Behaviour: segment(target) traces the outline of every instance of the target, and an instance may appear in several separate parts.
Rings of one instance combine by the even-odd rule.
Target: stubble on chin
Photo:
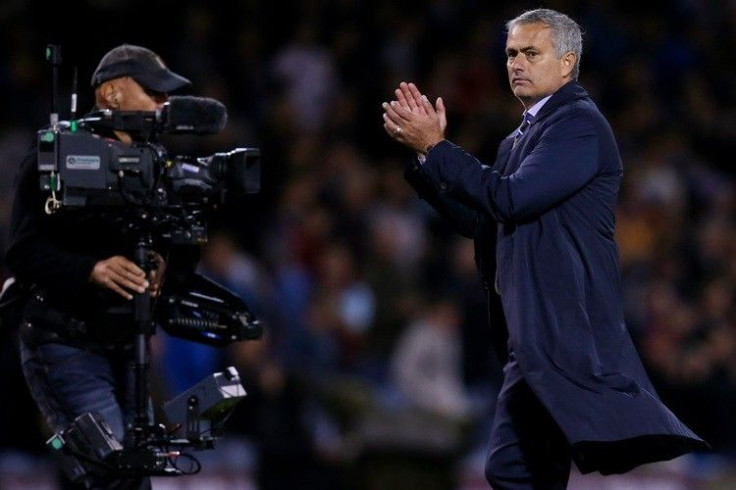
[[[520,87],[512,90],[515,96],[524,106],[527,109],[533,105],[533,101],[534,97],[530,96],[527,91]]]

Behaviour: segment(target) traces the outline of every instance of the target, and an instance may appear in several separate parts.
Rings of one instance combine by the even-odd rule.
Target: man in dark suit
[[[569,16],[542,8],[522,14],[507,23],[507,70],[512,91],[525,107],[522,125],[501,142],[495,164],[487,166],[445,138],[446,112],[441,97],[432,105],[413,84],[402,83],[396,91],[397,100],[384,105],[384,129],[392,138],[418,153],[405,174],[416,190],[456,227],[459,233],[474,240],[478,268],[488,293],[491,328],[504,361],[504,382],[498,398],[485,476],[494,489],[564,489],[573,460],[582,472],[620,473],[644,463],[669,459],[709,446],[690,430],[661,402],[645,371],[629,335],[623,318],[618,250],[615,241],[615,207],[622,176],[622,166],[612,129],[577,79],[582,50],[581,29]]]

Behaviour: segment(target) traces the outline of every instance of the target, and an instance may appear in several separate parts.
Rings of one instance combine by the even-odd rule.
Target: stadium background
[[[14,171],[37,130],[48,122],[52,70],[43,57],[47,43],[62,45],[61,118],[67,117],[73,68],[79,69],[79,111],[92,107],[89,77],[102,54],[124,41],[149,47],[195,84],[188,93],[218,98],[228,107],[229,126],[218,136],[170,138],[171,152],[203,155],[240,146],[258,146],[263,152],[262,192],[233,202],[213,224],[201,269],[241,294],[268,326],[265,339],[216,350],[156,334],[154,396],[166,400],[211,372],[233,364],[239,369],[249,396],[227,422],[225,438],[215,451],[200,455],[205,469],[200,475],[156,482],[156,488],[221,488],[300,489],[483,488],[482,465],[498,375],[484,326],[484,298],[473,267],[471,243],[455,236],[401,179],[406,153],[383,134],[380,107],[400,81],[415,81],[430,97],[443,96],[449,111],[449,137],[486,161],[493,161],[497,142],[517,126],[522,108],[509,91],[504,68],[504,22],[527,8],[550,7],[569,13],[585,30],[580,80],[612,123],[626,169],[617,215],[628,326],[661,395],[679,416],[714,446],[713,453],[693,455],[605,480],[573,473],[571,489],[604,488],[735,488],[736,460],[736,263],[734,169],[736,138],[736,2],[726,0],[505,2],[501,7],[484,1],[366,2],[354,0],[191,2],[110,0],[55,2],[5,0],[0,9],[0,245],[5,249]],[[42,444],[47,435],[20,376],[13,332],[3,331],[0,346],[0,488],[55,488],[55,473]],[[425,353],[406,353],[410,345],[427,346]]]

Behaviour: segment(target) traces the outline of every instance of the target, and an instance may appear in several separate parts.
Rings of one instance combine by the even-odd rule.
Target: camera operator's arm
[[[88,283],[90,274],[96,261],[93,257],[72,253],[53,244],[44,233],[45,225],[44,220],[49,219],[43,214],[44,198],[40,190],[35,147],[21,164],[15,182],[15,191],[9,233],[9,246],[6,256],[6,262],[16,279],[27,285],[35,284],[43,288],[72,291],[81,289]]]
[[[17,176],[10,230],[10,244],[6,257],[7,265],[19,281],[27,285],[34,284],[46,289],[61,291],[80,291],[90,282],[98,286],[112,290],[126,298],[132,299],[131,291],[144,292],[149,285],[142,270],[134,263],[121,256],[115,256],[101,260],[88,255],[75,253],[56,244],[49,237],[48,217],[43,212],[45,198],[39,188],[36,154],[34,149],[22,162]]]

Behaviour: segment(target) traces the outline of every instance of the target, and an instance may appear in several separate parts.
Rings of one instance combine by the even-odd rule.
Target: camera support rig
[[[68,477],[75,483],[90,485],[99,478],[142,476],[181,476],[197,473],[201,467],[194,456],[183,451],[188,448],[198,450],[213,449],[218,436],[218,428],[237,403],[247,396],[236,369],[230,366],[223,372],[213,374],[164,404],[164,415],[175,427],[169,431],[161,424],[153,424],[149,416],[149,397],[148,383],[151,363],[150,340],[158,323],[171,335],[213,346],[224,346],[237,341],[259,339],[262,335],[262,326],[242,300],[236,295],[207,277],[192,273],[186,279],[165,287],[155,306],[149,293],[135,293],[133,299],[133,320],[135,324],[133,373],[134,377],[134,421],[126,430],[125,443],[118,442],[104,420],[97,414],[88,412],[77,417],[71,425],[54,435],[47,441]],[[147,214],[139,213],[140,222],[134,227],[139,234],[133,259],[136,264],[147,273],[155,267],[151,257],[153,239]],[[193,469],[186,470],[177,462],[182,459],[188,460]]]
[[[147,407],[149,395],[147,382],[151,356],[149,341],[154,329],[151,312],[151,296],[145,292],[134,294],[134,321],[136,325],[135,346],[135,360],[134,369],[136,390],[135,397],[135,423],[133,437],[134,445],[139,446],[148,435],[142,432],[149,426]],[[152,269],[149,256],[150,246],[152,242],[150,235],[144,235],[139,241],[135,253],[135,262],[147,275]]]

